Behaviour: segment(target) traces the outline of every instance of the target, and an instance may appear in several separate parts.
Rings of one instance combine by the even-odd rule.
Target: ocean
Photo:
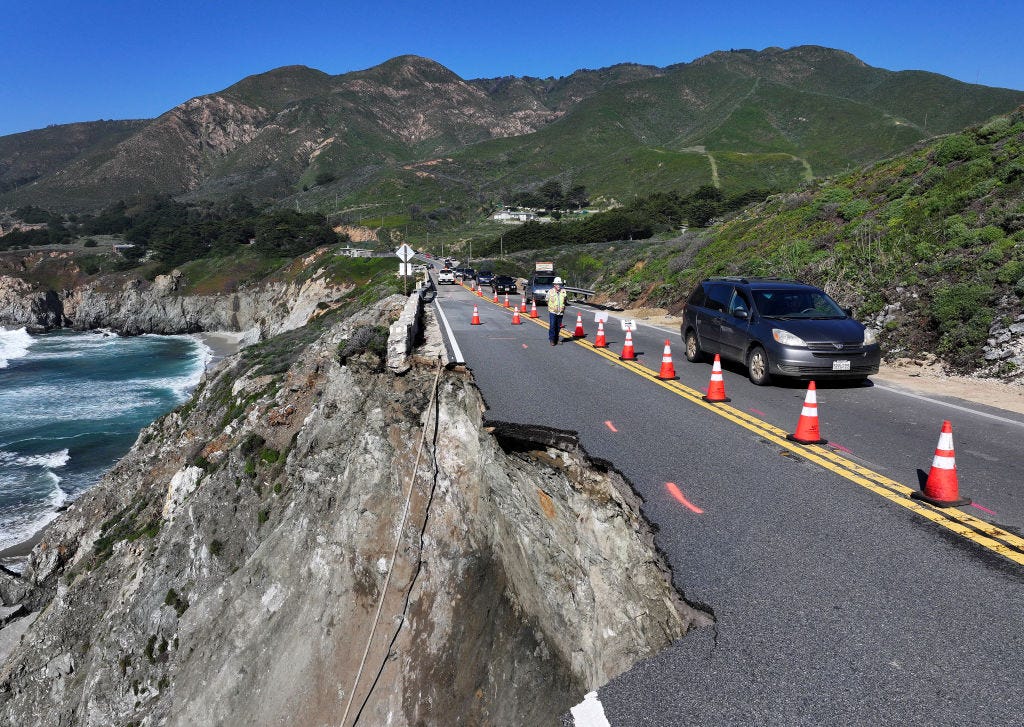
[[[24,330],[0,330],[0,550],[25,540],[57,516],[59,509],[89,489],[133,444],[142,428],[187,399],[212,357],[212,350],[194,336],[156,336],[121,337],[105,332],[57,332],[31,336]]]

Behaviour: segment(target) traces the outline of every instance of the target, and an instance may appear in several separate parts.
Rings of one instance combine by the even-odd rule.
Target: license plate
[[[851,362],[848,360],[833,360],[832,371],[847,371],[851,370]]]

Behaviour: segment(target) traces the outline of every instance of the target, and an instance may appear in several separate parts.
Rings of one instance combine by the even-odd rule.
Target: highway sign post
[[[399,275],[403,277],[405,295],[408,295],[408,278],[412,271],[410,260],[415,256],[416,252],[407,244],[404,243],[395,250],[396,255],[402,262],[399,268]]]

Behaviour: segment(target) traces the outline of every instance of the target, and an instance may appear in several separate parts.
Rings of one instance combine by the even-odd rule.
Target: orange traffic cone
[[[576,325],[574,333],[574,338],[585,338],[586,335],[584,330],[582,318],[582,314],[578,312]]]
[[[492,302],[496,304],[499,303],[499,299],[496,290],[494,293]]]
[[[535,298],[531,303],[530,318],[533,319],[537,319],[538,317]]]
[[[635,360],[636,358],[630,330],[626,330],[626,337],[622,353],[619,358],[622,360]]]
[[[732,401],[725,394],[724,379],[722,373],[720,355],[716,353],[714,360],[711,377],[708,389],[708,393],[701,398],[705,401],[712,403]]]
[[[521,325],[522,322],[520,316],[518,308],[513,308],[513,315],[511,321],[512,325]]]
[[[807,445],[812,444],[826,444],[827,440],[820,437],[816,395],[816,386],[814,381],[810,381],[801,413],[795,433],[786,435],[788,440]]]
[[[504,302],[504,306],[507,310],[510,306],[508,295],[506,292]]]
[[[953,442],[951,424],[948,420],[943,422],[940,437],[935,452],[931,468],[922,492],[913,492],[911,496],[939,507],[949,507],[970,504],[971,498],[960,498],[958,490],[958,481]]]
[[[604,328],[603,321],[598,321],[598,330],[594,344],[594,348],[606,348],[608,345],[606,340]]]
[[[678,380],[671,357],[670,343],[667,339],[665,343],[661,368],[658,378],[662,380]]]
[[[476,292],[478,296],[479,297],[483,297],[483,293],[482,288],[478,283],[476,287]]]
[[[523,315],[527,313],[527,309],[525,297],[521,299],[521,304],[520,311]]]
[[[478,311],[478,305],[474,304],[472,320],[471,321],[471,325],[480,325],[481,323]]]

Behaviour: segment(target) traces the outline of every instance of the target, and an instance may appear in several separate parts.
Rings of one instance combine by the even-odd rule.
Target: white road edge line
[[[464,356],[459,347],[456,339],[442,308],[439,302],[435,299],[435,305],[446,332],[449,341],[453,350],[452,351],[456,364],[465,364]]]
[[[611,727],[604,712],[603,707],[598,697],[598,693],[594,691],[585,695],[584,701],[572,708],[571,712],[576,727]]]
[[[1024,427],[1024,422],[988,413],[957,405],[951,403],[880,384],[874,383],[874,387],[897,394],[906,396],[938,405],[952,409],[957,410],[1009,424],[1021,427]]]

